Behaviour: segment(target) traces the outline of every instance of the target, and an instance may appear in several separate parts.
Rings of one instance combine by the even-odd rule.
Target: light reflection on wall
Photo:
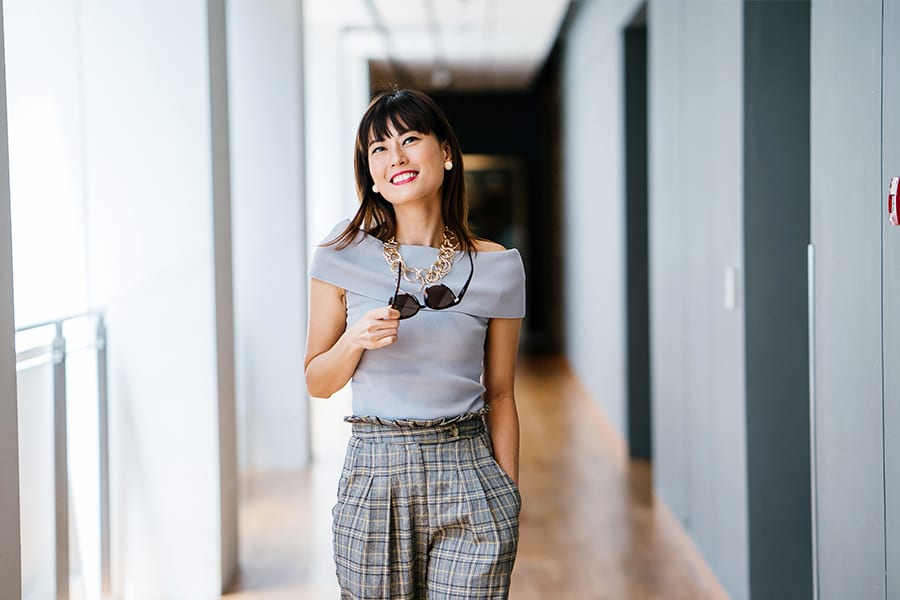
[[[88,308],[83,171],[83,127],[79,70],[80,60],[75,10],[71,3],[54,2],[50,12],[46,3],[11,0],[4,2],[15,313],[17,327],[81,312]],[[23,598],[44,598],[54,585],[54,542],[52,368],[47,364],[18,373]],[[72,568],[72,597],[99,597],[99,518],[95,358],[93,352],[71,355],[68,363],[70,504],[70,564]],[[94,338],[86,322],[69,325],[70,346]],[[32,346],[33,340],[19,338],[17,350]],[[49,339],[54,335],[51,328],[34,333]]]

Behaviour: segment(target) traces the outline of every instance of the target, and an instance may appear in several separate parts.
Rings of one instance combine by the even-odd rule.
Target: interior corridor
[[[546,599],[685,599],[728,598],[668,510],[654,501],[651,490],[651,471],[647,461],[629,461],[624,441],[614,432],[562,359],[523,359],[518,371],[517,394],[521,426],[521,485],[523,498],[520,545],[510,597],[519,600]],[[222,597],[230,600],[331,599],[338,597],[331,554],[330,513],[349,427],[340,418],[349,411],[349,397],[344,392],[328,400],[313,399],[315,458],[311,467],[295,474],[250,474],[241,481],[240,547],[240,575],[232,593]]]

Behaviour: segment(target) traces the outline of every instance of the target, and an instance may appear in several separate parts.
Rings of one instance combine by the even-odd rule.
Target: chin
[[[396,208],[407,207],[422,205],[427,205],[430,203],[435,203],[440,207],[440,191],[438,191],[435,200],[435,196],[424,197],[417,195],[399,195],[393,198],[387,198],[389,203]]]

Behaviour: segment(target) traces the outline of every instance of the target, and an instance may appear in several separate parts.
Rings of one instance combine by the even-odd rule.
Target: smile
[[[391,183],[395,185],[401,185],[405,183],[409,182],[413,180],[418,176],[418,172],[414,171],[404,171],[394,175],[390,180]]]

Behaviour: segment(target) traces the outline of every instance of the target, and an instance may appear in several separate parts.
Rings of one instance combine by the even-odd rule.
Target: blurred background
[[[316,244],[358,205],[351,162],[355,129],[373,91],[398,87],[424,88],[444,108],[462,145],[475,232],[521,251],[527,272],[528,303],[521,348],[523,537],[512,598],[900,598],[900,415],[899,232],[885,211],[892,176],[900,175],[900,41],[898,0],[252,0],[2,0],[0,123],[0,598],[336,598],[330,543],[330,510],[346,437],[347,391],[327,400],[308,398],[303,379],[308,263]]]

